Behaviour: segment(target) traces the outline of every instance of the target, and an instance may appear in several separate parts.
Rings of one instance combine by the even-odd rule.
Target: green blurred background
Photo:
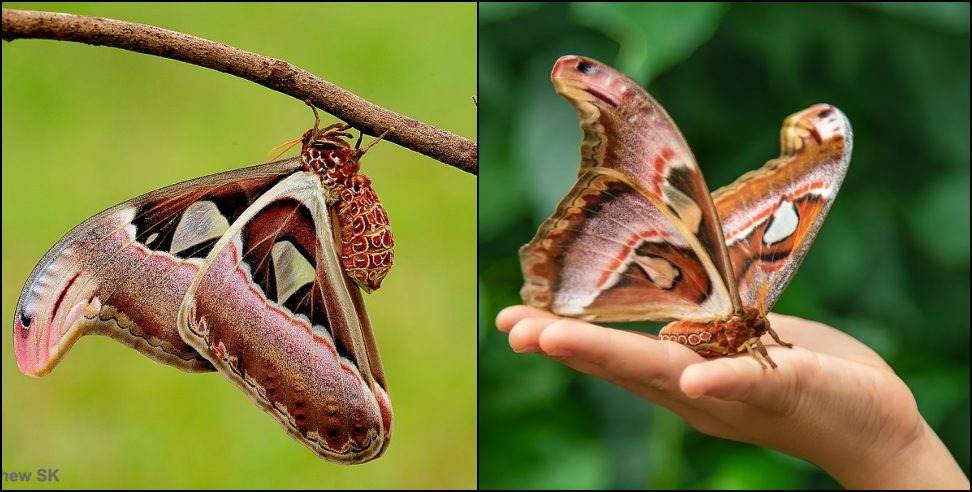
[[[605,382],[579,374],[538,356],[515,356],[492,322],[498,309],[518,302],[522,280],[516,253],[572,184],[578,167],[580,133],[574,110],[552,91],[548,74],[556,57],[571,53],[591,56],[615,66],[647,86],[678,123],[714,190],[779,154],[778,133],[784,116],[818,102],[833,103],[847,114],[855,130],[854,156],[842,191],[804,265],[774,310],[830,323],[860,339],[883,355],[914,391],[922,412],[968,474],[969,464],[969,4],[792,5],[483,4],[480,13],[480,118],[482,171],[480,193],[480,474],[483,487],[832,488],[839,486],[813,465],[772,451],[701,435],[665,409],[656,408]]]
[[[476,439],[475,177],[387,142],[374,147],[362,164],[389,212],[397,241],[396,264],[380,291],[366,297],[385,366],[395,413],[393,440],[385,455],[372,463],[350,467],[325,463],[287,435],[278,424],[219,374],[188,374],[159,364],[106,337],[83,337],[49,377],[33,380],[18,373],[9,334],[15,302],[26,277],[47,249],[62,235],[91,214],[144,192],[191,178],[267,161],[269,148],[301,134],[313,121],[302,102],[238,78],[187,64],[116,49],[45,40],[19,40],[2,46],[3,148],[2,187],[3,327],[2,467],[4,472],[59,468],[60,483],[3,483],[3,489],[23,487],[166,488],[206,487],[253,488],[421,488],[474,487]],[[442,5],[346,4],[145,5],[28,4],[4,3],[4,7],[70,12],[152,24],[289,61],[382,106],[470,138],[476,137],[476,109],[470,98],[476,91],[476,8],[473,3]]]

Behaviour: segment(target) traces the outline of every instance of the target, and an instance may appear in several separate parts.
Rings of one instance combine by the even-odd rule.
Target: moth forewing
[[[330,214],[319,176],[312,172],[296,172],[270,189],[244,211],[212,249],[179,309],[178,328],[184,339],[282,425],[286,431],[323,458],[343,463],[365,462],[380,455],[389,440],[391,409],[387,393],[372,372],[372,359],[378,356],[366,319],[358,313],[359,306],[338,261]],[[311,265],[315,273],[312,278],[301,277],[299,263]],[[291,271],[299,278],[280,279],[275,273],[282,270]],[[380,374],[380,361],[373,361]],[[283,281],[300,285],[281,285]]]
[[[533,240],[521,248],[520,254],[525,282],[520,294],[528,304],[550,310],[557,314],[576,317],[590,321],[620,321],[685,319],[702,320],[716,319],[730,315],[733,309],[729,292],[723,283],[717,268],[698,240],[666,205],[619,170],[596,166],[583,171],[574,186],[561,201],[553,215],[541,226]]]
[[[758,307],[764,315],[770,310],[800,266],[834,201],[848,169],[851,157],[853,138],[850,122],[839,109],[827,104],[818,104],[786,117],[780,132],[781,156],[769,161],[759,169],[748,172],[732,183],[713,192],[712,196],[723,225],[725,241],[729,251],[740,296],[745,304]]]
[[[213,369],[207,361],[183,342],[175,325],[177,311],[205,253],[207,231],[200,230],[188,211],[193,205],[223,201],[245,206],[276,181],[294,171],[300,164],[295,158],[189,180],[147,193],[110,208],[87,219],[62,237],[43,257],[27,279],[17,304],[14,322],[14,350],[20,370],[25,374],[38,377],[49,373],[80,336],[87,334],[106,335],[134,348],[152,359],[189,371],[208,371]],[[174,250],[173,244],[194,243],[194,253]]]

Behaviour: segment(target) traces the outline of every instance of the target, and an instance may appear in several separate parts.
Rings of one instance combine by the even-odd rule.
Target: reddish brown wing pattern
[[[394,242],[387,214],[373,188],[369,177],[359,174],[360,159],[367,149],[352,148],[346,138],[350,138],[347,125],[339,123],[320,130],[314,129],[304,133],[300,158],[305,170],[319,173],[328,193],[328,202],[336,205],[341,245],[340,258],[346,273],[363,289],[368,292],[378,289],[392,265]]]
[[[377,349],[357,288],[347,279],[339,263],[332,234],[331,217],[318,173],[298,172],[274,186],[249,207],[213,247],[189,289],[179,311],[178,328],[184,339],[274,418],[293,436],[323,458],[345,463],[360,463],[380,456],[390,440],[392,410]]]
[[[78,337],[86,333],[109,335],[162,362],[193,371],[219,370],[279,421],[289,433],[324,458],[344,463],[359,463],[379,457],[390,440],[392,413],[378,351],[356,282],[369,290],[378,288],[391,262],[392,240],[387,217],[366,176],[357,175],[359,158],[368,150],[348,145],[342,123],[306,138],[302,157],[206,177],[165,188],[111,208],[78,226],[52,248],[32,273],[21,295],[15,318],[14,343],[18,364],[25,375],[40,376],[50,371]],[[335,233],[340,235],[341,256],[336,252]]]
[[[713,198],[723,225],[725,241],[729,250],[739,294],[743,303],[756,308],[763,314],[769,312],[804,259],[834,200],[849,166],[852,148],[852,130],[849,122],[841,111],[827,104],[819,104],[787,117],[780,132],[781,156],[768,162],[761,169],[745,174],[733,183],[714,192]]]
[[[668,209],[619,172],[609,168],[593,167],[584,172],[562,201],[553,216],[543,223],[533,241],[521,248],[520,255],[525,281],[521,294],[526,303],[558,314],[600,321],[619,321],[653,319],[710,319],[725,316],[731,307],[726,299],[712,295],[715,287],[705,266],[704,252],[692,244],[691,235],[677,225],[677,221]]]
[[[76,227],[51,248],[28,278],[17,305],[14,326],[14,349],[20,370],[27,375],[41,376],[51,371],[78,338],[86,333],[110,336],[161,362],[190,371],[210,371],[212,366],[182,340],[176,328],[176,316],[184,295],[203,260],[224,231],[262,193],[299,168],[298,160],[292,159],[201,178],[154,191],[102,212]]]
[[[721,218],[739,293],[744,306],[743,312],[728,319],[702,323],[683,321],[673,323],[660,330],[659,337],[687,345],[706,357],[730,354],[746,349],[771,366],[776,367],[757,338],[768,331],[778,343],[785,346],[764,318],[797,270],[821,226],[848,169],[852,147],[852,130],[847,118],[835,107],[820,103],[787,117],[781,131],[781,156],[769,162],[760,169],[743,175],[735,182],[713,193],[713,198]]]
[[[587,57],[565,56],[557,60],[550,75],[556,91],[573,105],[578,113],[583,134],[581,150],[581,171],[594,167],[604,167],[618,170],[652,197],[669,209],[688,233],[695,237],[707,256],[706,260],[716,267],[720,280],[715,287],[731,301],[734,311],[739,309],[727,253],[723,243],[720,224],[703,177],[691,151],[677,127],[663,107],[633,80],[607,65]]]
[[[527,304],[590,320],[684,319],[717,319],[734,313],[737,303],[732,285],[726,282],[731,276],[718,220],[706,186],[692,155],[677,128],[662,108],[637,84],[610,67],[589,58],[570,56],[559,58],[550,75],[557,92],[576,107],[583,132],[580,180],[533,240],[521,250],[521,263],[526,281],[521,294]],[[625,218],[618,220],[602,209],[624,210]],[[590,266],[588,275],[577,274]],[[636,210],[646,215],[631,214]]]
[[[775,368],[759,338],[767,332],[783,345],[764,317],[796,271],[833,200],[850,161],[851,127],[839,109],[820,104],[787,118],[781,134],[782,156],[709,196],[705,182],[686,143],[669,116],[642,88],[619,72],[590,58],[567,56],[556,61],[551,77],[557,91],[576,107],[584,134],[580,179],[532,241],[520,250],[525,282],[521,295],[526,303],[562,314],[594,320],[682,319],[661,329],[660,338],[686,344],[704,356],[728,355],[745,349]]]

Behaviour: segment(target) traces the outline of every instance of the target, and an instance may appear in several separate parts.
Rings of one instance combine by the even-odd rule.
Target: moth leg
[[[364,134],[360,132],[358,140],[355,146],[355,153],[359,158],[365,154],[369,149],[382,140],[390,133],[396,129],[393,127],[387,129],[379,135],[376,139],[371,142],[364,148],[360,149],[360,144]]]
[[[771,326],[767,326],[767,330],[775,342],[784,347],[789,348],[793,347],[792,343],[782,341],[778,334],[773,330]]]
[[[770,357],[765,347],[758,338],[754,338],[745,342],[743,345],[751,356],[759,362],[763,369],[776,369],[777,366]]]

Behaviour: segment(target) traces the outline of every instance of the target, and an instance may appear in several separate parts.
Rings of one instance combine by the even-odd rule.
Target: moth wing
[[[556,91],[573,105],[578,113],[583,136],[581,148],[581,173],[593,168],[607,168],[623,173],[647,195],[673,215],[687,233],[692,235],[715,266],[736,312],[740,310],[727,251],[722,239],[720,223],[707,186],[692,152],[675,123],[662,106],[637,83],[611,67],[590,58],[566,55],[556,62],[551,75]]]
[[[14,349],[19,368],[25,374],[37,377],[49,373],[79,337],[85,334],[108,335],[156,360],[189,371],[212,371],[210,363],[182,341],[176,326],[176,318],[185,293],[207,254],[219,237],[249,204],[269,188],[300,167],[296,158],[199,178],[160,189],[125,202],[93,216],[69,232],[48,251],[28,277],[17,304],[14,320]]]
[[[375,342],[358,291],[339,265],[334,236],[336,222],[325,200],[319,177],[315,173],[298,172],[283,180],[255,201],[233,224],[212,249],[191,285],[179,312],[178,328],[184,340],[277,420],[294,437],[323,458],[344,463],[358,463],[377,458],[387,446],[391,429],[391,407]]]
[[[520,257],[525,283],[520,293],[525,303],[562,315],[597,321],[626,321],[650,319],[721,319],[731,314],[733,307],[729,295],[713,262],[695,236],[685,229],[669,208],[618,171],[601,167],[593,167],[584,172],[550,218],[543,223],[533,240],[521,248]]]
[[[769,312],[803,261],[833,202],[849,166],[852,148],[852,129],[845,115],[832,105],[819,104],[787,117],[781,130],[781,156],[768,162],[761,168],[743,175],[733,183],[714,192],[713,199],[721,220],[740,298],[745,305],[755,306],[763,313]]]

